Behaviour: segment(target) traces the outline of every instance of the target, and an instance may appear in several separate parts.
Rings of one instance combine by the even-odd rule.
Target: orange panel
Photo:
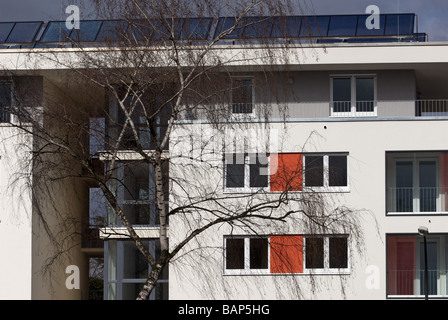
[[[303,236],[298,236],[285,235],[281,236],[271,236],[270,239],[271,245],[270,255],[271,263],[271,273],[303,273]]]
[[[303,159],[302,154],[296,153],[286,153],[284,154],[271,154],[270,159],[270,168],[271,172],[270,181],[270,191],[302,191],[303,173]]]
[[[387,262],[388,286],[387,293],[390,295],[413,295],[414,291],[415,263],[415,257],[416,237],[406,236],[387,236]]]

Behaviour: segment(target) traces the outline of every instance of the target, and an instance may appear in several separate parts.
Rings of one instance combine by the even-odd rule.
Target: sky
[[[364,14],[368,5],[375,5],[379,7],[381,13],[415,13],[418,17],[418,32],[427,32],[430,41],[448,41],[448,0],[296,0],[306,2],[307,7],[316,14]],[[66,5],[75,4],[80,5],[81,13],[81,18],[87,19],[91,18],[96,13],[87,11],[85,6],[88,0],[0,0],[0,22],[13,21],[32,21],[65,20],[68,16],[65,12]]]

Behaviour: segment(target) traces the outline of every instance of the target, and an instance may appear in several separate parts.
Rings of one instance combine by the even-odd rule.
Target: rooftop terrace
[[[418,17],[411,13],[404,14],[384,14],[380,16],[379,29],[369,29],[366,22],[369,15],[290,16],[276,17],[246,17],[240,20],[233,17],[205,18],[182,18],[174,19],[174,23],[169,20],[154,19],[149,22],[116,20],[81,20],[79,29],[68,29],[65,21],[0,22],[0,49],[33,48],[67,48],[79,46],[96,47],[120,43],[119,39],[133,39],[137,43],[152,44],[158,44],[162,41],[170,38],[170,34],[174,34],[174,40],[186,41],[190,44],[203,43],[211,40],[235,25],[235,28],[222,37],[222,43],[238,44],[263,40],[278,41],[293,41],[309,43],[372,43],[405,42],[427,42],[427,35],[418,31]]]

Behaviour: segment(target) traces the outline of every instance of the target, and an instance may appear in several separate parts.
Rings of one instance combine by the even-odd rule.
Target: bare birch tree
[[[207,230],[223,225],[259,232],[268,221],[276,227],[298,220],[311,235],[335,232],[351,234],[361,251],[363,239],[357,216],[352,209],[339,204],[328,195],[316,192],[298,192],[297,177],[303,176],[302,168],[279,175],[276,182],[283,186],[281,192],[271,193],[262,188],[242,193],[223,193],[222,177],[224,156],[237,153],[228,150],[229,145],[255,142],[261,135],[250,136],[246,134],[254,125],[244,111],[234,118],[231,108],[253,108],[230,98],[238,93],[244,96],[248,85],[238,77],[240,70],[253,74],[253,85],[261,96],[268,94],[261,88],[269,88],[269,94],[257,107],[257,119],[265,120],[257,127],[270,133],[269,120],[275,107],[281,117],[288,116],[288,66],[291,59],[295,61],[301,57],[300,43],[288,31],[287,15],[304,13],[310,5],[301,1],[210,1],[94,0],[102,19],[120,19],[110,24],[109,33],[105,33],[100,47],[88,46],[74,34],[62,42],[71,50],[58,49],[30,54],[30,58],[54,65],[56,70],[49,77],[60,79],[53,86],[58,98],[47,97],[42,109],[31,108],[25,100],[15,111],[23,123],[32,124],[34,128],[29,131],[37,140],[34,152],[35,170],[42,170],[41,176],[47,179],[50,166],[52,181],[70,179],[86,181],[101,189],[111,213],[103,231],[106,238],[120,232],[131,239],[150,266],[150,274],[136,299],[147,299],[155,287],[163,270],[175,259],[190,252],[193,256],[200,248],[193,249],[196,239]],[[139,173],[133,166],[141,163],[150,165],[154,183],[153,194],[142,194],[135,181],[130,187],[123,179],[123,169],[138,177]],[[156,257],[145,244],[135,225],[150,224],[150,218],[159,229],[160,254]],[[117,188],[122,188],[134,203],[145,203],[141,217],[147,221],[136,221],[135,216],[129,213],[117,195]],[[182,125],[197,120],[210,124],[199,136],[196,127]],[[101,143],[101,149],[93,158],[89,148],[89,139]],[[182,230],[169,229],[169,220],[182,225]],[[218,17],[224,17],[213,31],[209,33],[212,22]],[[104,119],[104,125],[92,126],[91,118]],[[278,36],[274,38],[265,35],[272,32],[274,18]],[[264,141],[263,153],[279,152],[266,147],[270,142]],[[229,132],[239,132],[241,138],[228,139]],[[279,142],[288,133],[286,129],[277,137]],[[170,236],[177,233],[177,241],[172,241]],[[27,132],[29,126],[18,125]],[[306,150],[305,143],[298,152]],[[213,138],[218,142],[212,147]]]

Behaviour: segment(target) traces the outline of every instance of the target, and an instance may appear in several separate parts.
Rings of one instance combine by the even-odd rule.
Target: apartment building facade
[[[231,41],[217,49],[223,57],[245,56],[232,62],[232,80],[235,84],[228,102],[230,119],[212,121],[200,113],[176,119],[166,156],[172,159],[167,172],[174,181],[188,181],[192,197],[210,190],[235,212],[246,206],[245,197],[255,195],[268,199],[277,197],[287,190],[292,200],[283,210],[300,210],[307,199],[322,198],[326,206],[307,208],[328,212],[328,232],[311,228],[300,215],[279,221],[275,219],[249,224],[227,223],[208,228],[183,249],[164,271],[151,299],[422,299],[427,292],[430,298],[447,298],[447,234],[448,144],[446,139],[448,122],[448,99],[445,86],[448,68],[448,46],[444,43],[418,42],[412,33],[412,41],[375,41],[358,36],[343,42],[340,36],[287,48],[292,51],[287,68],[279,61],[261,61],[246,56],[258,57],[260,49]],[[42,253],[49,240],[37,236],[46,228],[38,218],[35,185],[23,184],[28,193],[6,192],[18,170],[34,177],[32,167],[10,168],[13,163],[29,163],[30,151],[33,146],[33,134],[25,135],[30,141],[22,144],[10,112],[16,84],[30,76],[42,93],[41,101],[60,95],[55,84],[62,74],[70,72],[57,64],[35,64],[28,62],[34,49],[45,55],[48,48],[27,49],[8,46],[0,50],[5,77],[0,86],[1,102],[6,111],[2,117],[2,178],[4,206],[0,220],[0,232],[5,244],[16,233],[24,240],[14,246],[7,246],[0,270],[0,288],[17,288],[17,282],[11,283],[20,273],[23,287],[16,291],[0,291],[2,298],[35,299],[44,298],[87,299],[86,281],[76,290],[67,285],[66,265],[75,265],[81,268],[82,280],[87,278],[89,257],[104,257],[104,299],[134,299],[151,269],[127,235],[122,224],[106,205],[95,185],[73,183],[68,187],[54,189],[54,197],[64,199],[57,210],[82,217],[97,210],[99,216],[107,220],[107,227],[82,229],[84,236],[92,232],[102,237],[98,245],[76,239],[68,257],[55,273],[57,283],[50,295],[45,276],[39,272],[47,257]],[[118,201],[153,255],[159,255],[159,223],[156,211],[154,168],[123,147],[119,159],[126,164],[116,171],[116,192]],[[169,242],[172,249],[201,223],[208,220],[218,208],[211,207],[204,214],[189,221],[173,214],[169,221]],[[104,142],[90,139],[91,154],[102,170],[111,160]],[[166,208],[180,207],[185,186],[177,184],[167,187]],[[115,136],[114,124],[124,120],[92,115],[91,123],[105,131],[105,136]],[[142,124],[139,133],[150,149],[149,134]],[[73,51],[62,48],[51,52],[71,57]],[[104,108],[118,108],[114,102],[104,101]],[[421,226],[430,232],[424,237],[417,232]],[[12,72],[20,80],[12,82],[7,75]],[[427,259],[427,291],[425,284],[425,252]],[[201,157],[200,165],[192,162],[194,157]],[[167,118],[160,117],[160,131]],[[273,209],[273,215],[285,213]]]

